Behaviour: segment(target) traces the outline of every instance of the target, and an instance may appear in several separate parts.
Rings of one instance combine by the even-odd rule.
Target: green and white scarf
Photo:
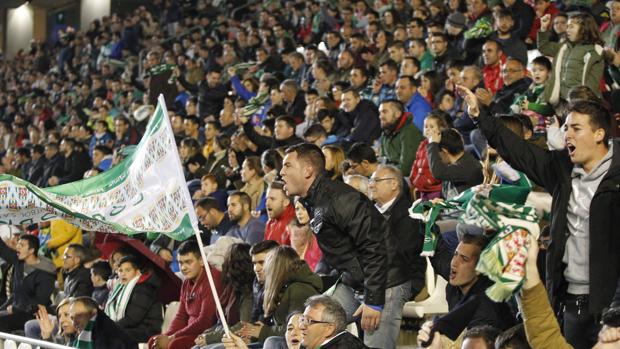
[[[97,314],[89,320],[84,329],[79,333],[78,337],[72,345],[73,348],[84,349],[93,349],[92,332],[96,319]]]
[[[416,201],[410,209],[410,216],[415,219],[421,219],[426,223],[425,234],[422,256],[433,256],[439,238],[431,231],[441,211],[445,209],[460,209],[462,213],[459,218],[459,222],[480,227],[485,231],[492,230],[497,232],[487,246],[481,253],[476,270],[488,276],[495,284],[487,290],[487,294],[492,300],[502,301],[508,298],[521,287],[524,276],[524,264],[527,253],[528,233],[538,237],[539,233],[538,223],[540,218],[534,207],[524,204],[530,190],[529,188],[509,185],[482,185],[469,189],[453,199],[446,202],[424,202]]]
[[[138,281],[141,276],[140,274],[129,281],[128,285],[122,285],[121,282],[117,283],[107,301],[105,307],[105,312],[113,321],[117,322],[125,317],[125,311],[134,288]]]

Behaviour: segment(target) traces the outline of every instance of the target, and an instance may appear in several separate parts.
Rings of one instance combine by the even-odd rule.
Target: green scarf
[[[464,192],[450,201],[433,203],[416,201],[409,210],[411,218],[423,220],[426,224],[422,256],[433,256],[439,237],[431,230],[442,209],[458,209],[462,211],[459,222],[480,227],[486,231],[490,230],[497,231],[487,246],[481,253],[476,270],[488,276],[495,284],[487,290],[487,294],[493,301],[502,301],[507,299],[521,287],[525,275],[524,270],[524,264],[527,253],[528,234],[539,235],[539,228],[538,223],[540,219],[534,207],[524,204],[531,189],[510,185],[480,185]]]
[[[92,349],[94,348],[92,340],[92,330],[94,326],[96,319],[96,314],[89,321],[83,330],[79,334],[77,339],[72,345],[73,348],[84,349]]]

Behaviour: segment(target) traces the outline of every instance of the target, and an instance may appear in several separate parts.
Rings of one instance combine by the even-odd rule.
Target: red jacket
[[[501,76],[501,67],[505,62],[506,58],[503,53],[499,63],[494,66],[483,66],[482,71],[485,88],[489,90],[494,96],[503,86],[503,80]]]
[[[428,139],[424,139],[420,144],[416,152],[416,157],[412,166],[410,177],[410,182],[413,187],[422,192],[430,192],[441,191],[442,188],[440,180],[435,179],[432,175],[429,165],[429,161],[427,155],[427,149]]]
[[[289,205],[279,217],[273,219],[269,219],[266,225],[265,229],[264,240],[273,240],[277,242],[281,245],[291,245],[289,231],[288,233],[287,226],[295,216],[295,210],[293,206]]]
[[[204,270],[195,283],[189,280],[184,280],[181,287],[180,298],[180,306],[165,335],[175,335],[175,337],[186,336],[197,336],[202,333],[205,329],[212,327],[217,321],[215,301],[210,288],[208,278]],[[217,269],[210,267],[218,293],[221,294],[221,274]]]
[[[536,17],[534,21],[530,32],[528,36],[535,44],[536,42],[538,29],[539,31],[541,24],[541,17]],[[551,15],[551,23],[553,23],[553,20],[556,15],[556,14],[560,12],[557,8],[554,3],[550,3],[550,6],[545,10],[544,15],[548,14]]]

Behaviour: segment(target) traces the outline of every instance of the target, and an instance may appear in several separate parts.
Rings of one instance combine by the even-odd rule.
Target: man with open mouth
[[[615,223],[620,214],[620,142],[611,139],[610,114],[604,106],[590,100],[577,100],[569,106],[565,126],[565,149],[556,151],[546,151],[521,139],[502,125],[499,119],[480,108],[475,96],[466,88],[459,86],[458,91],[465,99],[468,104],[469,115],[474,119],[491,146],[514,168],[525,173],[529,178],[546,189],[553,197],[551,225],[551,243],[547,252],[547,287],[554,310],[563,312],[563,329],[568,342],[575,348],[591,348],[596,342],[602,310],[620,301],[620,238]]]

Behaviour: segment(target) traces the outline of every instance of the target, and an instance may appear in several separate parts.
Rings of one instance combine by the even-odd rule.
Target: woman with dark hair
[[[603,42],[595,20],[590,14],[579,12],[569,16],[566,34],[567,41],[563,43],[551,42],[549,29],[551,25],[551,15],[546,15],[541,18],[541,26],[537,38],[538,49],[546,56],[553,56],[553,69],[544,91],[544,99],[552,105],[557,105],[561,99],[567,99],[569,89],[575,86],[584,85],[588,87],[600,98],[601,94],[599,86],[605,64],[603,56]]]
[[[283,156],[275,149],[269,149],[264,152],[261,156],[261,163],[262,169],[265,174],[263,178],[267,185],[269,185],[275,180],[279,177],[279,173],[282,167]]]
[[[374,35],[372,48],[374,51],[373,59],[372,62],[368,62],[376,69],[378,69],[379,65],[383,62],[389,58],[388,48],[392,41],[393,36],[391,32],[384,30],[379,30]]]
[[[184,170],[186,180],[199,179],[205,174],[204,167],[206,160],[202,154],[199,142],[195,138],[186,137],[181,141],[180,148],[180,155]]]
[[[233,332],[241,328],[241,324],[250,321],[252,308],[252,285],[254,278],[254,274],[252,262],[250,255],[250,245],[245,243],[237,243],[230,246],[224,258],[222,269],[222,277],[223,289],[220,298],[227,321],[231,326]],[[196,345],[201,346],[209,345],[215,343],[219,343],[224,334],[224,330],[220,320],[216,325],[208,329],[201,335],[196,338]]]
[[[312,88],[317,90],[320,96],[326,96],[331,90],[332,83],[335,82],[334,68],[328,59],[317,59],[312,65],[312,73],[315,79],[311,86]]]
[[[260,205],[265,189],[265,182],[263,178],[263,172],[260,158],[257,156],[247,156],[243,162],[240,173],[241,179],[244,184],[240,191],[247,193],[252,200],[251,210],[257,210]]]
[[[436,71],[427,71],[423,73],[421,80],[421,84],[418,91],[428,102],[430,104],[434,107],[435,106],[434,102],[434,96],[438,93],[440,86],[439,77]]]
[[[263,308],[265,315],[266,323],[273,322],[273,326],[257,324],[259,325],[246,324],[239,333],[245,337],[257,335],[257,340],[263,343],[268,336],[284,336],[286,329],[286,321],[288,314],[294,310],[302,309],[307,298],[320,292],[322,288],[322,282],[319,276],[312,273],[306,262],[300,258],[295,250],[289,246],[280,246],[271,250],[267,255],[264,266],[265,282]]]

